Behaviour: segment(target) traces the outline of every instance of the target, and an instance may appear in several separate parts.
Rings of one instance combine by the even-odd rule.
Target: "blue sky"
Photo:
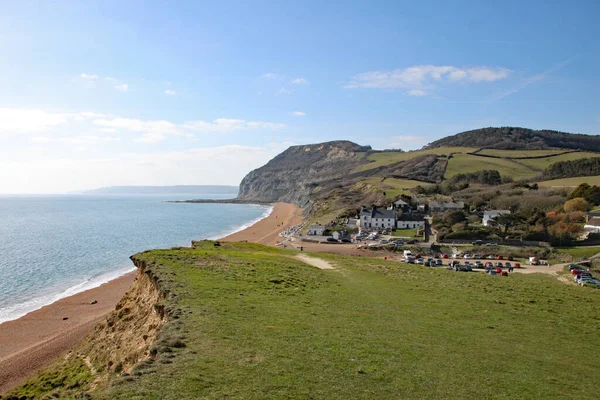
[[[125,184],[237,184],[248,171],[259,166],[290,145],[344,139],[378,148],[416,149],[440,137],[485,126],[517,126],[594,134],[600,133],[599,23],[600,3],[596,1],[432,1],[306,2],[270,1],[175,1],[90,1],[37,1],[3,2],[0,23],[0,155],[5,167],[0,174],[0,193],[49,193]]]

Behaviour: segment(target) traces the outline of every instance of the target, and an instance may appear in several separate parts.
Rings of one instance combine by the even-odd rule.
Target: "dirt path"
[[[294,257],[305,263],[320,269],[327,270],[331,270],[335,269],[330,263],[324,260],[314,257],[309,256],[305,254],[299,254]]]

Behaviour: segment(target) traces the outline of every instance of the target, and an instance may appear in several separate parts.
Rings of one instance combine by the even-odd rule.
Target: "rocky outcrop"
[[[325,143],[297,146],[291,147],[271,160],[265,165],[249,173],[242,181],[240,185],[239,199],[264,202],[287,202],[297,204],[302,207],[306,207],[311,201],[311,195],[321,183],[334,181],[343,178],[351,171],[364,162],[365,153],[372,149],[368,146],[361,146],[349,141],[334,141]]]

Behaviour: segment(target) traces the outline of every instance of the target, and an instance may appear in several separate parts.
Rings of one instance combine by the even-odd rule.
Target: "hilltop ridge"
[[[492,149],[511,150],[542,150],[554,148],[578,150],[600,151],[600,136],[594,135],[568,133],[564,132],[549,130],[535,130],[518,127],[488,127],[464,132],[437,140],[424,147],[424,149],[430,149],[447,146],[452,147],[472,147]]]

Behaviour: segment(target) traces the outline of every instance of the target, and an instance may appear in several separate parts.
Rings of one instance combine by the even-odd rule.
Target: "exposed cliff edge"
[[[241,182],[238,199],[249,201],[274,202],[280,201],[294,203],[304,207],[308,205],[311,199],[311,195],[317,185],[324,182],[340,179],[363,162],[366,151],[372,150],[370,146],[361,146],[349,141],[334,141],[323,143],[290,147],[263,166],[249,173]]]

